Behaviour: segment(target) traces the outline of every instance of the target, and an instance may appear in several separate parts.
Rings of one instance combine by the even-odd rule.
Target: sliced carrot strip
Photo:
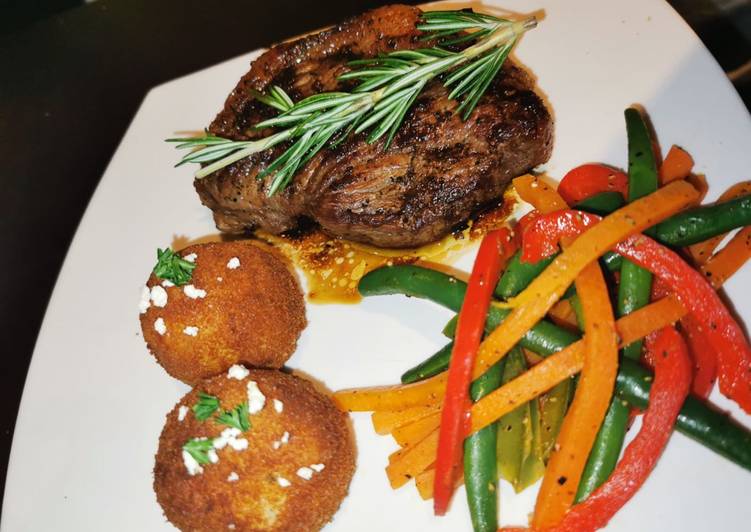
[[[689,153],[674,144],[670,149],[661,166],[659,172],[660,181],[663,185],[673,181],[687,178],[693,169],[694,162]]]
[[[676,298],[671,295],[638,310],[619,319],[616,324],[621,346],[629,345],[629,338],[631,342],[645,337],[650,333],[660,328],[674,323],[687,314],[686,310]]]
[[[718,288],[731,276],[740,269],[751,256],[751,226],[747,226],[742,229],[718,252],[709,259],[700,269],[714,288]]]
[[[573,502],[586,461],[611,400],[618,364],[618,353],[614,318],[607,288],[598,264],[594,261],[577,277],[576,286],[585,316],[584,361],[574,399],[564,420],[553,451],[549,460],[538,496],[532,526],[541,528],[554,525],[561,521]]]
[[[716,248],[727,234],[722,234],[691,246],[688,249],[696,264],[701,265],[708,261]],[[718,198],[717,203],[725,202],[747,194],[751,193],[751,181],[736,183],[727,190]]]

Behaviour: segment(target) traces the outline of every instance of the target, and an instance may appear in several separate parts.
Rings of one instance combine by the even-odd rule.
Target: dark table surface
[[[0,376],[0,494],[3,489],[14,423],[30,358],[47,303],[66,252],[80,218],[110,158],[146,92],[155,85],[296,34],[328,25],[386,1],[306,0],[276,0],[272,2],[181,0],[103,0],[59,13],[37,22],[0,26],[0,185],[6,208],[0,217],[0,329],[2,336]],[[750,61],[751,13],[748,2],[725,0],[674,0],[672,2],[702,38],[739,89],[748,106],[751,101]],[[0,20],[5,6],[0,3]]]

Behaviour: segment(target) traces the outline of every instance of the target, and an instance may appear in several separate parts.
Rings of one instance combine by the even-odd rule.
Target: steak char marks
[[[467,121],[454,113],[458,103],[447,99],[447,91],[438,80],[428,84],[408,113],[388,149],[384,150],[383,140],[368,145],[363,134],[354,136],[332,149],[324,149],[299,170],[288,187],[268,198],[266,191],[272,177],[257,180],[257,175],[288,147],[284,144],[252,156],[194,182],[202,202],[212,210],[219,230],[236,234],[251,228],[260,228],[277,234],[297,228],[305,219],[318,223],[328,234],[378,246],[399,248],[423,245],[447,234],[474,211],[501,197],[511,179],[548,160],[552,147],[552,121],[548,110],[533,90],[532,80],[508,60]],[[251,126],[274,115],[276,111],[253,99],[251,88],[262,92],[272,85],[279,85],[296,101],[321,91],[352,90],[353,83],[336,81],[339,75],[349,70],[346,63],[355,58],[371,57],[397,49],[412,49],[426,46],[415,27],[422,11],[413,7],[395,5],[372,10],[331,29],[295,41],[274,46],[252,63],[250,71],[242,78],[209,128],[210,133],[240,141],[270,135],[272,130],[256,131]]]

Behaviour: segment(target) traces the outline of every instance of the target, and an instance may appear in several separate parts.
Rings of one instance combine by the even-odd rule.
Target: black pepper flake
[[[567,478],[568,477],[562,476],[557,479],[558,484],[562,486],[567,482]]]

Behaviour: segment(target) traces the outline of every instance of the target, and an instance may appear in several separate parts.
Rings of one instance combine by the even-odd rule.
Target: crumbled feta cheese
[[[229,523],[228,525],[228,529],[231,530],[235,530],[235,524],[233,523]]]
[[[309,480],[312,478],[313,474],[313,470],[307,467],[302,467],[297,470],[297,475],[305,480]]]
[[[191,253],[183,257],[183,259],[189,262],[195,262],[197,258],[197,254],[195,253]]]
[[[155,320],[154,324],[154,328],[160,335],[164,335],[166,332],[166,325],[163,319],[163,318],[160,317]]]
[[[277,478],[277,482],[279,485],[280,486],[284,488],[289,487],[291,484],[288,480],[283,477],[279,476]]]
[[[283,406],[284,408],[283,402],[277,399],[273,399],[274,410],[279,414],[283,412]]]
[[[233,378],[238,380],[242,380],[246,378],[250,373],[248,369],[241,365],[235,364],[230,367],[227,373],[227,378]]]
[[[179,407],[178,414],[178,421],[182,422],[185,418],[187,414],[189,411],[189,407],[185,406],[186,405],[182,405]]]
[[[195,460],[191,454],[184,450],[182,452],[182,456],[184,464],[189,475],[192,476],[203,473],[203,469],[199,463]]]
[[[156,285],[151,288],[150,298],[153,304],[158,307],[165,307],[168,300],[168,296],[166,290],[162,286]]]
[[[196,288],[193,284],[189,284],[184,286],[183,290],[186,296],[192,299],[205,298],[206,294],[206,290]]]
[[[218,454],[217,456],[216,450],[212,449],[206,452],[210,462],[215,464],[219,461]]]
[[[222,431],[219,437],[215,438],[212,443],[215,449],[220,450],[228,445],[235,450],[238,451],[244,450],[248,448],[248,440],[244,438],[238,438],[242,432],[238,429],[233,427],[228,427]]]
[[[256,382],[250,380],[247,384],[248,404],[250,414],[255,414],[262,410],[265,404],[265,395],[260,390]]]
[[[326,464],[320,463],[316,464],[313,464],[309,467],[315,471],[320,473],[320,472],[324,470]]]
[[[151,296],[151,292],[148,286],[144,286],[142,289],[139,304],[139,310],[141,314],[145,313],[151,305],[150,300]]]
[[[223,279],[221,276],[216,278],[218,282],[222,282],[223,280]]]
[[[227,478],[227,481],[230,482],[235,482],[239,480],[239,476],[236,472],[232,471]]]
[[[187,326],[183,329],[183,333],[187,335],[195,337],[198,334],[199,328],[195,326]]]
[[[289,439],[289,434],[286,430],[279,441],[275,441],[272,443],[272,447],[276,450],[280,448],[283,445],[288,443]]]
[[[236,439],[232,439],[228,440],[228,445],[236,451],[242,451],[248,449],[248,440],[244,438],[238,438]]]
[[[162,279],[161,285],[166,288],[167,287],[171,287],[176,286],[172,282],[166,279],[164,279],[163,281]]]
[[[227,269],[237,269],[240,265],[240,261],[238,257],[233,257],[228,261],[227,265]]]

